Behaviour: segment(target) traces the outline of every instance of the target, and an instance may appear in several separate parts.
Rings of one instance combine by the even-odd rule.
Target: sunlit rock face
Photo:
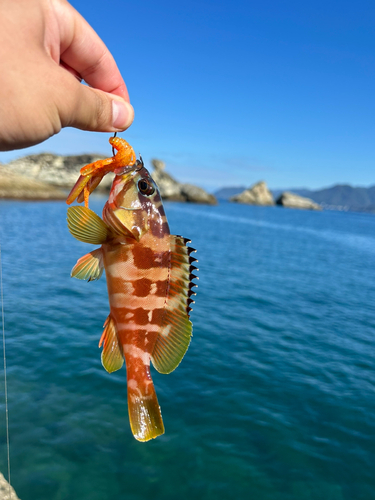
[[[81,168],[100,159],[104,159],[104,156],[88,154],[69,156],[63,156],[47,153],[22,157],[12,161],[6,165],[0,165],[0,198],[31,199],[64,199],[79,177]],[[172,177],[165,169],[165,162],[154,159],[152,163],[154,170],[152,175],[158,186],[164,200],[209,204],[216,204],[217,200],[214,195],[207,193],[204,189],[191,184],[181,183]],[[107,174],[96,189],[96,192],[109,191],[112,183],[114,174]]]
[[[4,477],[2,473],[0,473],[0,499],[3,500],[14,500],[20,500],[18,496],[16,495],[15,491],[12,486],[8,486],[10,485]],[[10,492],[10,497],[9,495]]]
[[[215,196],[206,192],[204,189],[191,184],[178,182],[175,178],[165,171],[165,164],[163,161],[154,159],[152,162],[154,169],[152,176],[159,188],[163,200],[209,204],[218,204]]]
[[[272,194],[269,190],[265,181],[260,181],[252,186],[241,193],[230,198],[230,201],[238,203],[250,204],[255,205],[274,205],[275,203]]]
[[[48,184],[70,190],[75,183],[79,175],[81,168],[100,159],[106,158],[102,155],[86,154],[80,155],[64,156],[47,153],[26,156],[12,161],[7,165],[13,172],[33,180],[44,182]],[[108,175],[103,179],[98,188],[104,190],[110,189],[113,179],[113,175]]]
[[[36,200],[61,200],[66,198],[65,192],[60,189],[45,182],[20,175],[13,170],[2,165],[0,165],[0,198],[5,199]]]
[[[277,199],[276,204],[281,205],[288,208],[308,209],[311,210],[322,210],[322,207],[309,198],[303,197],[290,192],[285,192],[280,195],[281,196]]]

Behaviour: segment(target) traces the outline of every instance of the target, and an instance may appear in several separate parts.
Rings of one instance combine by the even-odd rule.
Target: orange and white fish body
[[[189,318],[194,275],[192,263],[196,260],[190,254],[194,249],[186,246],[187,240],[179,236],[170,235],[169,228],[158,188],[143,164],[139,161],[131,172],[127,168],[117,170],[108,200],[103,210],[103,220],[87,207],[75,206],[68,208],[68,224],[70,232],[78,239],[90,243],[98,243],[102,246],[78,260],[72,271],[72,276],[90,281],[100,278],[104,268],[106,273],[110,310],[99,345],[103,345],[102,362],[108,373],[120,369],[125,359],[127,373],[128,405],[131,430],[138,441],[147,441],[164,433],[163,421],[150,371],[150,360],[160,373],[169,373],[175,369],[182,359],[189,345],[192,332],[192,324]]]

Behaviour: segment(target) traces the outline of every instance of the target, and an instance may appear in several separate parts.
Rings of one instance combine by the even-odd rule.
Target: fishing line
[[[10,467],[10,450],[9,429],[8,406],[7,376],[6,373],[6,359],[5,336],[5,330],[4,311],[3,288],[2,269],[2,265],[1,244],[0,246],[0,286],[1,304],[2,322],[3,344],[3,354],[4,376],[4,385],[5,403],[6,425],[7,452],[8,473],[9,495],[9,499],[11,499],[11,490]]]

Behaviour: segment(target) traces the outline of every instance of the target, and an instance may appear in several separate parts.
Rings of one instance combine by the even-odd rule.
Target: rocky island
[[[269,190],[265,181],[260,181],[249,188],[245,190],[241,193],[234,196],[230,198],[231,202],[266,206],[275,204],[272,194]]]
[[[214,195],[208,193],[203,189],[194,185],[186,183],[181,183],[174,179],[170,174],[165,171],[165,164],[162,160],[153,159],[152,162],[154,169],[152,176],[159,188],[163,200],[199,203],[206,204],[217,204],[217,201]]]
[[[26,156],[12,161],[5,165],[0,165],[0,198],[26,200],[59,200],[66,199],[67,194],[75,183],[79,175],[80,168],[87,164],[103,158],[104,156],[95,155],[61,156],[47,153]],[[105,178],[98,189],[98,190],[109,189],[112,180]]]
[[[101,155],[88,154],[69,156],[62,156],[49,153],[43,153],[20,158],[12,161],[6,165],[0,164],[0,198],[27,200],[56,200],[65,199],[67,194],[75,183],[82,167],[105,157]],[[153,160],[152,164],[154,168],[153,177],[158,185],[162,196],[164,200],[210,204],[217,204],[215,196],[208,193],[203,189],[195,185],[179,182],[165,171],[165,163],[160,160]],[[107,174],[98,187],[96,192],[108,192],[112,183],[113,175]]]
[[[34,180],[28,177],[16,174],[13,170],[2,165],[0,165],[0,199],[37,200],[61,200],[66,198],[66,194],[61,190],[52,185],[46,183],[46,182]]]
[[[309,198],[298,195],[287,191],[282,193],[275,202],[272,194],[268,188],[266,182],[260,181],[249,188],[236,195],[232,196],[228,201],[239,203],[264,206],[277,205],[289,208],[317,210],[322,210],[322,207]]]
[[[39,154],[26,156],[12,161],[8,163],[7,167],[17,174],[30,179],[47,183],[47,184],[65,189],[71,189],[78,177],[80,169],[86,165],[105,158],[103,155],[88,154],[67,156],[62,156],[48,153]],[[99,189],[109,189],[112,180],[105,177],[101,183]]]
[[[316,210],[322,210],[322,207],[309,198],[305,197],[289,192],[283,192],[280,196],[276,201],[276,204],[284,207],[291,208],[303,209]]]

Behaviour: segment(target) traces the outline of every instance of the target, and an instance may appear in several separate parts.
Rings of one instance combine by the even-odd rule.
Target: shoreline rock
[[[0,166],[0,199],[12,199],[33,201],[50,200],[62,200],[66,199],[66,193],[60,189],[45,182],[34,180],[15,173],[14,171],[1,165]]]
[[[31,155],[16,159],[8,163],[6,167],[13,172],[23,177],[37,181],[45,182],[46,184],[70,190],[77,180],[82,167],[97,160],[106,158],[102,155],[94,154],[84,154],[80,155],[64,156],[47,153],[40,153],[42,154]],[[112,182],[111,176],[106,176],[101,183],[97,190],[105,190],[109,189]]]
[[[9,497],[9,484],[2,473],[0,471],[0,500],[20,500],[15,491],[13,487],[11,485],[10,488],[11,493]]]
[[[291,208],[313,210],[322,210],[322,207],[309,198],[300,196],[296,194],[289,192],[283,192],[276,201],[276,204],[287,208]]]
[[[0,199],[39,200],[60,200],[64,199],[79,177],[80,170],[83,166],[106,157],[101,155],[89,154],[66,156],[62,156],[49,153],[43,153],[23,157],[12,161],[6,165],[0,165]],[[158,185],[162,196],[164,200],[208,204],[218,204],[215,196],[208,193],[200,187],[186,183],[180,183],[165,171],[165,162],[156,159],[152,161],[154,168],[153,177]],[[98,193],[109,192],[115,174],[108,174],[103,179],[97,189]]]
[[[271,206],[275,204],[272,194],[269,190],[265,181],[260,181],[252,186],[241,193],[231,197],[229,201],[239,203],[255,205],[267,206]]]
[[[206,192],[203,188],[187,183],[181,183],[165,171],[165,164],[162,160],[153,159],[152,164],[154,168],[152,176],[159,188],[160,193],[164,201],[175,201],[197,203],[213,205],[218,204],[215,196]]]

